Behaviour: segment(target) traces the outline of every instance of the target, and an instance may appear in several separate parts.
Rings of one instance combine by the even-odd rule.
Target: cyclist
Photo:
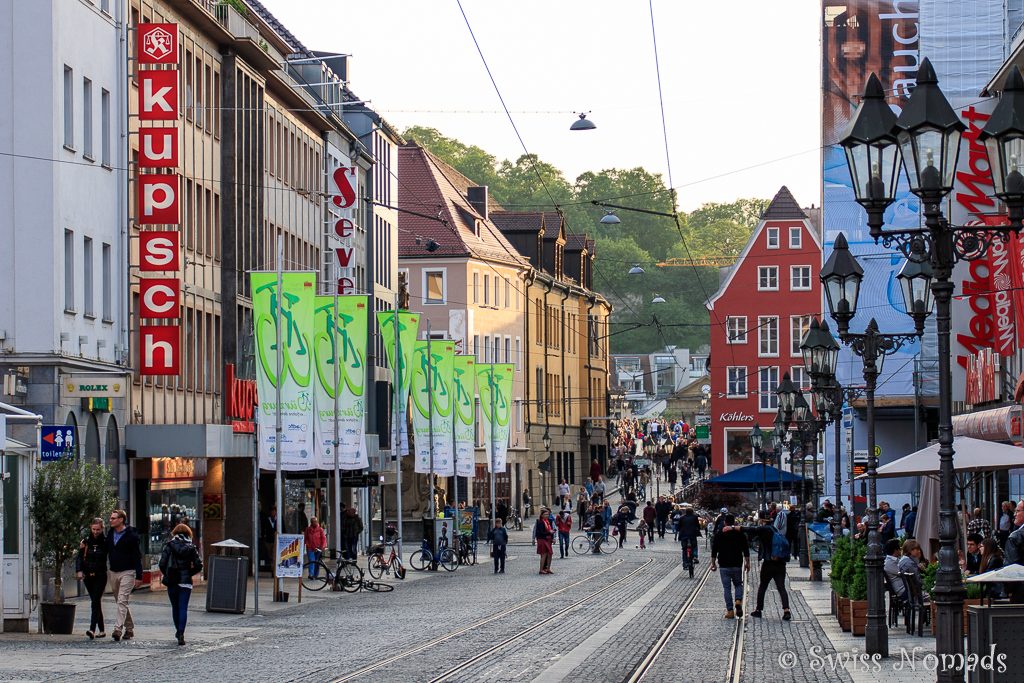
[[[699,520],[690,504],[684,504],[684,515],[680,518],[678,533],[682,548],[682,554],[684,566],[686,561],[686,549],[688,544],[692,549],[692,560],[695,564],[698,563],[698,546],[697,539],[702,535]]]
[[[587,531],[593,542],[593,554],[600,554],[600,547],[606,539],[607,528],[605,522],[604,516],[600,511],[593,515],[591,525]]]

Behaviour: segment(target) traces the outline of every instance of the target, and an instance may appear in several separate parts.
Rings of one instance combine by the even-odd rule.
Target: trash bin
[[[231,539],[211,545],[223,553],[208,558],[207,567],[207,584],[206,611],[243,614],[246,608],[247,580],[249,568],[249,557],[241,554],[248,546]]]

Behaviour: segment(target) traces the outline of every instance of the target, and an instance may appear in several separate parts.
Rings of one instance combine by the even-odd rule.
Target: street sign
[[[42,462],[55,461],[74,453],[75,443],[75,427],[67,425],[41,425],[40,439],[41,443],[40,455]]]
[[[848,407],[843,407],[842,425],[844,429],[852,429],[853,425],[853,418],[854,412],[852,408]]]
[[[364,473],[356,471],[342,471],[340,481],[340,485],[344,487],[354,488],[371,487],[378,486],[381,482],[381,478],[379,474],[375,472],[370,472]]]
[[[882,452],[882,450],[880,446],[879,445],[875,445],[874,450],[874,454],[876,458],[881,456]]]
[[[868,460],[868,454],[866,450],[854,450],[853,467],[853,476],[856,477],[865,474],[867,470]]]

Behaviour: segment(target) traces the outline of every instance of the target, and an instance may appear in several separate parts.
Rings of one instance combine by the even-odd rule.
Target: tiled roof
[[[511,233],[538,233],[542,225],[543,213],[539,212],[519,212],[495,211],[490,213],[490,217],[502,232]]]
[[[581,251],[587,248],[587,244],[590,240],[586,234],[581,235],[571,233],[567,235],[567,241],[565,247],[565,251]]]
[[[483,219],[466,199],[466,191],[474,183],[420,146],[410,142],[398,148],[399,161],[398,166],[399,183],[402,189],[399,193],[399,207],[408,211],[439,216],[445,223],[403,212],[399,212],[399,255],[403,258],[426,258],[444,256],[469,256],[494,260],[525,267],[529,264],[505,238],[493,221]],[[423,240],[434,240],[440,247],[433,252],[427,252],[423,244],[416,245],[417,235]],[[476,222],[480,222],[480,233],[476,234]]]
[[[587,238],[586,242],[586,246],[588,253],[593,257],[596,253],[596,244],[595,240]]]
[[[560,234],[563,221],[562,216],[557,212],[544,212],[543,216],[545,232],[544,237],[545,240],[554,240],[558,238]]]
[[[808,218],[786,186],[782,186],[768,207],[761,216],[761,220],[803,220]]]
[[[258,0],[245,0],[246,4],[268,25],[286,42],[290,45],[295,53],[300,53],[308,55],[312,54],[306,46],[295,36]]]

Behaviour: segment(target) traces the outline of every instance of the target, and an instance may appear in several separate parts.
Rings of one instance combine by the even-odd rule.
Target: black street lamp
[[[753,452],[754,462],[761,462],[762,468],[762,484],[760,506],[760,510],[764,511],[765,507],[766,491],[764,463],[761,460],[761,449],[763,442],[763,435],[760,426],[755,424],[751,430],[749,436],[750,442]]]
[[[779,498],[781,503],[782,498],[783,484],[782,453],[783,448],[787,445],[788,437],[788,423],[780,404],[774,423],[774,427],[773,431],[776,454],[776,461],[779,474]]]
[[[909,271],[902,282],[908,312],[913,312],[917,329],[923,329],[923,318],[929,314],[928,299],[934,297],[938,343],[939,383],[939,475],[940,483],[939,564],[933,597],[937,608],[936,651],[940,661],[938,680],[943,683],[963,681],[963,669],[955,657],[963,652],[962,608],[965,594],[956,553],[957,526],[954,493],[950,332],[951,325],[952,271],[957,262],[983,259],[992,243],[1020,231],[1024,217],[1024,180],[1020,168],[1024,123],[1024,80],[1016,66],[1005,83],[1002,96],[978,138],[986,145],[993,176],[994,196],[1005,203],[1008,213],[1008,226],[961,226],[949,224],[940,206],[952,188],[964,125],[939,88],[934,69],[926,57],[918,70],[916,87],[894,123],[879,85],[870,78],[864,99],[842,139],[858,202],[868,210],[871,235],[887,247],[896,247],[910,261],[931,266],[931,281],[926,292],[923,287],[929,275],[924,268]],[[892,138],[895,134],[912,192],[923,201],[924,229],[884,230],[882,216],[895,194],[878,191],[890,177]],[[831,295],[842,278],[841,269],[831,269],[826,287],[827,301],[844,337],[857,302],[849,297],[846,309],[835,305],[842,302]],[[857,343],[864,351],[866,381],[870,370],[877,376],[867,356],[883,357],[888,352],[885,338],[873,323]],[[871,609],[869,605],[868,654],[880,645],[871,635]],[[873,443],[869,443],[869,471],[873,471]],[[877,615],[884,632],[884,615]]]

